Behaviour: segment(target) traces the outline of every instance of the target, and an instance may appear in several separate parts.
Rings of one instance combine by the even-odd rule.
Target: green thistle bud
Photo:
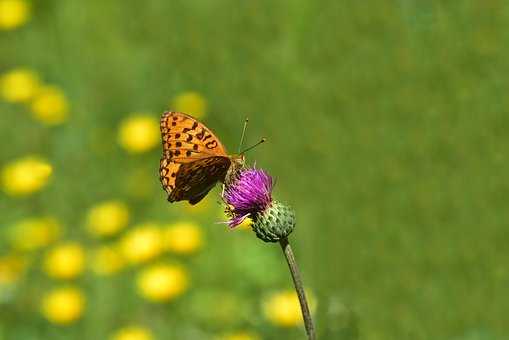
[[[277,201],[273,201],[270,206],[264,210],[257,212],[253,219],[252,228],[258,238],[266,242],[277,242],[282,239],[287,237],[293,230],[295,226],[295,213],[291,208]]]

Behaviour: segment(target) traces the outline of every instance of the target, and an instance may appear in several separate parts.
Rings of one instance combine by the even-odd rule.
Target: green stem
[[[307,301],[303,285],[298,267],[291,247],[289,243],[287,238],[280,239],[280,244],[287,261],[292,277],[294,284],[299,300],[304,321],[305,327],[307,334],[309,340],[315,340],[316,338],[314,326],[313,322]]]

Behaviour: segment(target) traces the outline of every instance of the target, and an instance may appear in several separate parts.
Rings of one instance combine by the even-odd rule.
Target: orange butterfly
[[[244,157],[243,153],[236,155],[228,155],[224,147],[216,136],[205,126],[189,115],[178,112],[163,112],[160,125],[162,137],[163,153],[160,163],[160,178],[163,188],[168,194],[168,202],[187,200],[192,206],[202,200],[217,182],[225,182],[244,166]]]

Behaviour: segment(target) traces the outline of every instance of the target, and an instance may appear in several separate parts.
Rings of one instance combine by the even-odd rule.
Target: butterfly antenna
[[[247,127],[248,122],[249,120],[250,119],[246,118],[244,124],[240,141],[238,151],[239,155],[242,148],[244,140],[245,134]]]
[[[241,155],[250,150],[263,143],[267,140],[264,136],[260,141],[253,145],[245,149],[241,152],[238,154],[242,154]]]

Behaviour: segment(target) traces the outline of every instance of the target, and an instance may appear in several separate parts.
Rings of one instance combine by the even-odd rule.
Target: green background
[[[0,103],[2,144],[0,158],[3,163],[27,152],[45,155],[55,166],[55,179],[49,188],[27,200],[11,200],[3,195],[0,213],[3,225],[27,215],[48,212],[66,221],[68,237],[81,237],[85,211],[97,201],[118,197],[128,199],[135,221],[171,219],[177,212],[167,204],[157,176],[160,150],[134,157],[128,155],[117,145],[117,124],[131,112],[146,111],[159,115],[175,95],[188,90],[199,91],[210,105],[205,121],[232,151],[236,149],[243,119],[249,117],[248,141],[267,136],[269,142],[249,153],[248,160],[268,170],[277,180],[275,196],[295,207],[299,223],[291,238],[305,283],[318,299],[316,322],[320,339],[501,339],[509,336],[507,287],[509,283],[508,214],[508,137],[509,5],[504,1],[296,1],[155,1],[132,2],[92,1],[34,1],[32,19],[25,28],[0,34],[0,66],[3,71],[20,66],[30,67],[64,89],[72,105],[71,118],[62,127],[43,129],[16,106]],[[207,335],[240,326],[258,331],[265,339],[304,339],[302,331],[279,329],[264,322],[256,305],[267,290],[292,287],[278,246],[261,244],[253,235],[228,233],[213,214],[201,217],[210,243],[195,261],[197,284],[190,296],[167,306],[142,305],[141,300],[118,291],[120,286],[129,291],[129,274],[112,280],[82,279],[90,300],[86,317],[75,326],[64,328],[50,326],[34,311],[28,312],[19,306],[2,306],[0,322],[6,339],[102,339],[123,320],[143,320],[154,328],[161,339],[208,339]],[[217,296],[225,291],[247,305],[245,313],[236,310],[228,320],[207,320],[207,314],[216,314]],[[151,194],[143,198],[130,198],[125,178],[137,173],[152,174],[143,185]],[[193,301],[215,300],[208,311],[193,307]]]

